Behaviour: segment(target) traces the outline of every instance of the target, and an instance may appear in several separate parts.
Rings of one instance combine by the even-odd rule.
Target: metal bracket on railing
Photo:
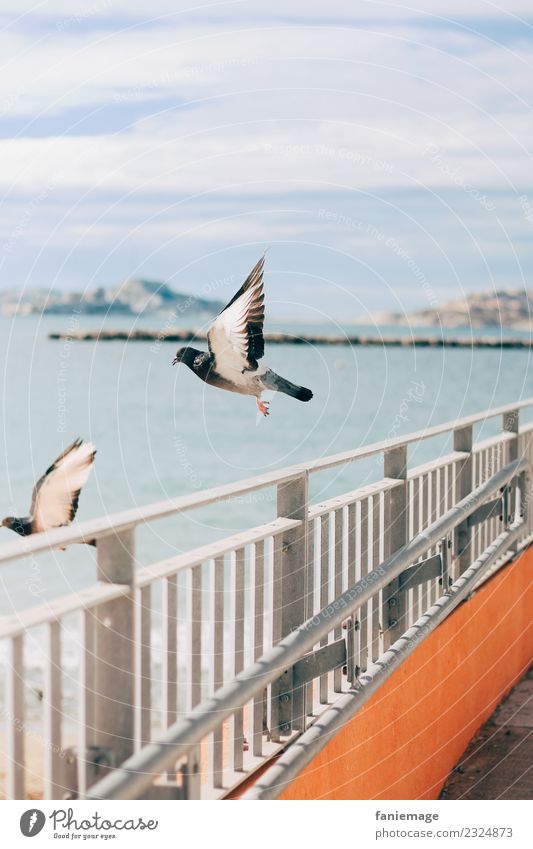
[[[347,639],[340,639],[303,656],[291,669],[286,670],[278,680],[276,700],[278,704],[278,718],[277,731],[279,735],[288,735],[302,717],[293,717],[293,705],[299,701],[294,698],[295,691],[300,691],[306,684],[335,669],[346,667],[348,656]]]
[[[503,495],[482,505],[468,517],[468,526],[471,527],[486,521],[498,517],[502,522],[505,516],[507,523],[509,520],[507,506],[507,487],[505,487]]]
[[[441,552],[417,563],[407,569],[399,575],[399,585],[400,591],[405,592],[418,586],[433,578],[438,578],[442,577],[443,571],[443,558]]]
[[[354,685],[360,672],[360,668],[356,663],[356,659],[359,655],[358,648],[356,644],[359,637],[360,623],[355,617],[351,617],[344,623],[343,627],[346,631],[346,664],[343,668],[343,673],[347,678],[348,684]]]
[[[340,639],[304,656],[301,660],[296,663],[292,669],[293,675],[293,687],[301,686],[330,671],[345,666],[347,661],[347,648],[345,639]]]
[[[450,574],[450,560],[452,549],[452,537],[447,535],[442,541],[440,545],[440,551],[442,560],[440,581],[439,582],[443,589],[443,592],[447,592],[450,585],[452,584],[453,580]]]

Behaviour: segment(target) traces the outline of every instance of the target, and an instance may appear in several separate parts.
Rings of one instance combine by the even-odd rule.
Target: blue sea
[[[282,375],[313,389],[314,399],[307,405],[281,395],[273,396],[268,420],[257,414],[255,400],[204,386],[186,367],[171,367],[176,345],[164,342],[75,342],[48,339],[49,332],[100,328],[103,320],[95,317],[0,317],[0,360],[2,364],[2,427],[0,439],[0,513],[20,515],[28,511],[33,484],[59,452],[78,435],[95,443],[98,451],[94,470],[81,496],[77,519],[81,520],[196,491],[353,448],[533,395],[530,352],[519,350],[475,350],[294,345],[268,345],[265,361]],[[137,531],[139,561],[143,565],[275,518],[275,491],[271,489],[154,523]],[[95,549],[85,546],[73,546],[65,552],[56,551],[0,567],[0,614],[14,613],[56,597],[79,590],[95,582]],[[317,501],[383,476],[380,461],[375,458],[311,476],[311,497]],[[63,711],[66,730],[74,731],[77,712],[77,675],[80,647],[78,621],[74,615],[63,622]],[[43,715],[37,692],[43,685],[44,665],[42,628],[30,630],[25,645],[27,727],[39,729]],[[442,436],[410,447],[409,461],[413,466],[452,448]],[[167,318],[152,316],[140,321],[110,316],[103,325],[108,329],[138,327],[164,330]],[[154,612],[152,635],[155,669],[155,705],[162,635]],[[347,333],[398,335],[408,329],[345,326]],[[277,326],[268,328],[338,334],[342,327]],[[477,428],[480,438],[494,432],[501,422],[491,420]],[[0,544],[13,538],[11,531],[0,528]],[[5,646],[0,646],[0,671],[6,665]],[[3,702],[3,687],[0,683],[0,710]]]
[[[533,395],[533,377],[528,350],[474,350],[294,345],[268,345],[265,362],[284,376],[313,389],[314,399],[306,404],[279,394],[271,398],[270,418],[259,416],[253,399],[207,387],[184,366],[171,367],[175,343],[50,341],[49,332],[83,329],[146,327],[161,331],[168,322],[164,316],[152,316],[136,321],[126,318],[86,316],[0,317],[0,360],[2,364],[2,428],[0,438],[0,513],[20,515],[28,510],[33,484],[65,445],[78,435],[95,443],[98,451],[94,471],[80,498],[79,521],[210,487],[352,448]],[[155,523],[138,532],[139,561],[144,564],[275,517],[275,491],[271,490]],[[75,545],[70,549],[1,568],[0,613],[10,613],[94,582],[95,550]],[[376,459],[312,476],[312,496],[316,500],[382,475]],[[417,463],[450,446],[439,440],[413,447],[409,462]],[[393,335],[413,330],[346,325],[345,332]],[[338,334],[339,327],[278,325],[269,328]],[[9,530],[0,528],[0,544],[13,538]],[[499,422],[484,425],[484,436],[493,431]],[[488,328],[482,335],[499,333]],[[420,330],[425,336],[437,330]]]

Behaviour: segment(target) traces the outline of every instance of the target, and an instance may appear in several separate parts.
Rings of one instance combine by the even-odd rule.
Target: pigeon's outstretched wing
[[[265,257],[263,256],[258,262],[240,289],[211,325],[207,334],[209,349],[214,359],[214,367],[219,374],[232,378],[245,371],[255,371],[258,367],[258,361],[264,354],[263,324],[264,318],[263,270]]]
[[[76,514],[80,492],[90,473],[96,452],[93,444],[77,439],[57,458],[35,485],[33,492],[30,512],[34,533],[69,524]]]

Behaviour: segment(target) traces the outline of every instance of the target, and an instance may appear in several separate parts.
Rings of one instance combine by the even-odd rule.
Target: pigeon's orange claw
[[[270,402],[263,402],[258,399],[256,399],[258,409],[259,409],[262,414],[266,417],[269,415],[269,409],[268,411],[269,403]]]

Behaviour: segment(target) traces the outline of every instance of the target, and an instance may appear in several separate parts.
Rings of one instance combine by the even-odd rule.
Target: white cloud
[[[428,14],[487,20],[528,13],[529,4],[515,0],[501,9],[489,2],[339,3],[313,3],[304,9],[307,21],[287,20],[294,12],[282,3],[219,3],[205,10],[159,1],[149,5],[153,24],[136,26],[135,15],[146,19],[146,3],[97,1],[76,7],[76,18],[69,3],[49,0],[32,14],[32,27],[19,24],[0,33],[0,45],[5,71],[0,77],[0,126],[14,127],[13,138],[0,139],[0,189],[5,195],[0,221],[7,233],[24,220],[12,266],[27,246],[40,246],[54,261],[81,245],[86,252],[122,255],[117,245],[134,237],[138,244],[160,251],[161,269],[178,246],[254,243],[279,239],[325,241],[340,251],[376,252],[375,240],[317,218],[317,209],[325,203],[342,214],[377,220],[389,214],[376,198],[402,192],[397,218],[409,209],[415,221],[427,218],[427,207],[415,208],[408,191],[433,199],[432,233],[438,241],[453,231],[446,205],[450,201],[492,260],[505,255],[496,225],[488,227],[483,198],[531,185],[529,101],[533,40],[522,38],[501,46],[464,28],[426,26]],[[467,235],[454,236],[453,248],[466,266],[473,250]],[[523,234],[523,216],[512,207],[505,209],[505,228]],[[421,247],[419,231],[403,234],[413,253]],[[44,191],[45,197],[29,218],[26,210]],[[356,18],[363,27],[342,26],[342,19]],[[72,128],[82,118],[85,134]]]

